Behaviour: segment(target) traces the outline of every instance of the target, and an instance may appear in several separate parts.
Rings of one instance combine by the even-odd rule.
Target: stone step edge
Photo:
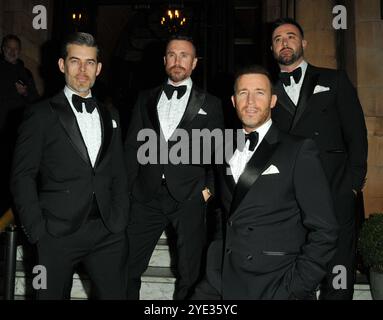
[[[175,281],[175,277],[170,267],[148,267],[146,271],[144,273],[142,277],[142,281],[155,282],[161,282],[161,280],[152,280],[155,279],[170,279],[167,281],[173,282]],[[76,279],[89,280],[89,276],[85,273],[81,273],[75,272],[73,275],[73,279]],[[15,278],[31,278],[32,276],[31,274],[27,276],[24,270],[17,270],[15,276]],[[4,277],[2,276],[0,278],[1,279]]]
[[[169,247],[166,239],[160,239],[155,247],[154,251],[169,251]],[[16,261],[23,261],[23,254],[22,249],[18,248],[16,254]]]

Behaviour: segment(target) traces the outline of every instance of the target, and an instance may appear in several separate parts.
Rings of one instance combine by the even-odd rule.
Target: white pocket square
[[[207,115],[207,113],[201,108],[198,112],[198,114],[205,115]]]
[[[274,174],[278,174],[279,172],[278,168],[274,165],[270,165],[261,175],[267,175]]]
[[[321,92],[330,91],[330,88],[329,87],[319,86],[321,85],[316,85],[316,87],[314,89],[313,94],[319,93]]]
[[[115,120],[112,119],[112,124],[113,128],[117,128],[117,124]]]

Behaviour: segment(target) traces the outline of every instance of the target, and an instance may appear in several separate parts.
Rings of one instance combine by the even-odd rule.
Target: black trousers
[[[141,203],[133,199],[130,214],[131,219],[127,231],[129,242],[129,253],[127,275],[128,280],[127,284],[128,294],[128,299],[135,300],[139,299],[139,294],[141,286],[141,277],[147,268],[152,254],[159,239],[166,226],[170,224],[174,227],[176,233],[177,263],[178,278],[174,295],[174,300],[181,300],[186,299],[190,296],[197,281],[201,273],[201,261],[206,241],[206,223],[205,218],[206,204],[203,198],[202,192],[196,196],[181,203],[176,201],[170,194],[166,185],[162,185],[157,195],[149,203]]]
[[[74,234],[58,238],[54,237],[48,233],[44,234],[37,244],[38,263],[46,268],[47,274],[47,289],[39,289],[37,292],[37,299],[42,300],[56,300],[69,299],[72,285],[72,279],[75,267],[78,263],[82,263],[92,282],[92,294],[97,299],[126,299],[126,277],[125,268],[127,260],[127,239],[124,231],[116,234],[109,233],[100,217],[89,218]]]
[[[350,190],[351,197],[345,197],[338,199],[334,202],[336,211],[341,212],[347,212],[342,217],[348,217],[348,219],[343,219],[338,216],[339,227],[337,245],[335,254],[329,264],[327,274],[320,287],[320,300],[353,300],[354,287],[356,276],[356,230],[356,212],[355,201],[356,199]],[[333,267],[344,267],[346,278],[344,282],[340,277],[341,273]],[[337,287],[345,282],[346,284],[346,288]]]

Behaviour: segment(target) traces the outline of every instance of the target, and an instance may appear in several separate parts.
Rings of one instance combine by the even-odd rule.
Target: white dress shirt
[[[254,131],[258,131],[258,142],[253,151],[250,151],[249,148],[250,141],[248,140],[245,145],[242,151],[237,148],[232,157],[229,161],[231,172],[236,183],[237,183],[241,175],[245,169],[247,163],[253,155],[262,141],[272,124],[272,120],[270,119],[267,121]]]
[[[175,90],[170,101],[163,91],[158,103],[157,108],[159,119],[160,125],[166,141],[169,139],[179,124],[184,114],[189,98],[192,86],[192,81],[190,77],[175,86],[187,85],[186,93],[179,99],[177,99],[177,93]],[[174,85],[169,79],[168,81],[169,84]]]
[[[299,66],[297,67],[301,67],[302,71],[302,75],[299,82],[297,84],[292,76],[290,76],[290,85],[288,86],[283,85],[286,92],[295,105],[297,105],[299,100],[300,92],[303,82],[306,70],[308,65],[306,61],[303,60]],[[280,71],[283,72],[285,71]]]
[[[75,115],[80,131],[85,143],[92,166],[94,167],[101,144],[102,137],[100,120],[99,113],[96,107],[91,114],[87,112],[84,103],[82,104],[83,112],[78,112],[73,105],[72,100],[72,95],[76,93],[67,86],[64,87],[64,93],[67,98],[70,105]],[[84,98],[92,97],[91,93]]]

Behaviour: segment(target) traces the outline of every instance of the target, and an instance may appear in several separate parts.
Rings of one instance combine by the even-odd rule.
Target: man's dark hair
[[[168,46],[171,41],[178,40],[187,41],[191,43],[194,49],[195,55],[196,56],[197,56],[197,52],[196,47],[194,43],[194,41],[192,37],[184,35],[171,35],[173,36],[169,37],[166,43],[165,50],[167,50]],[[165,53],[166,55],[166,52]]]
[[[234,93],[236,92],[237,86],[237,82],[240,77],[244,75],[251,74],[261,74],[267,77],[270,83],[271,88],[271,92],[273,95],[273,86],[271,76],[267,69],[262,66],[258,65],[249,65],[242,67],[236,71],[234,79]]]
[[[99,48],[94,37],[91,34],[82,32],[76,32],[76,33],[69,34],[65,40],[62,45],[61,52],[61,57],[65,60],[68,54],[67,48],[69,44],[74,44],[83,46],[92,47],[96,48],[97,52],[97,59],[99,59]]]
[[[279,27],[286,24],[290,24],[293,25],[298,28],[299,32],[301,33],[301,37],[304,38],[304,33],[303,29],[299,23],[298,23],[294,20],[290,18],[282,18],[278,19],[272,23],[271,31],[271,35],[273,35],[274,31]]]
[[[12,40],[18,42],[19,47],[21,48],[21,42],[20,38],[13,34],[9,34],[5,36],[4,36],[2,40],[1,49],[3,50],[4,47],[7,42]]]

